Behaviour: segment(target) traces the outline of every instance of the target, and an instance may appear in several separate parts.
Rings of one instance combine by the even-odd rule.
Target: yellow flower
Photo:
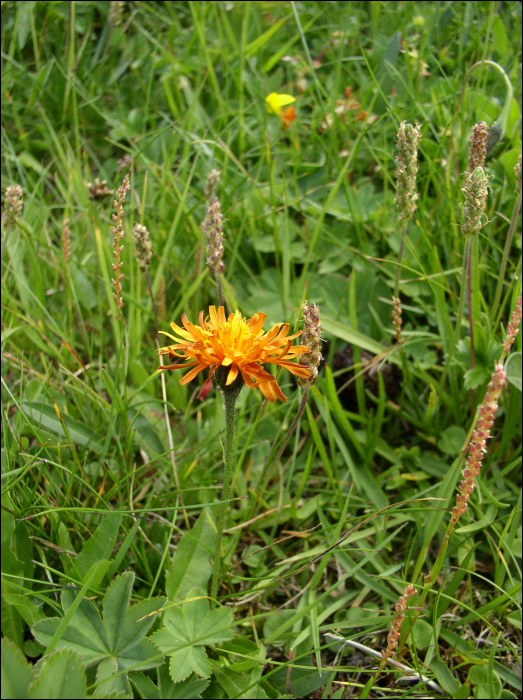
[[[191,362],[183,364],[174,364],[162,368],[167,369],[192,368],[180,381],[183,386],[205,369],[209,369],[208,377],[198,397],[203,400],[211,389],[213,373],[220,367],[229,368],[225,385],[230,386],[240,374],[248,388],[258,388],[269,401],[274,402],[278,398],[287,401],[275,378],[262,367],[263,363],[274,364],[284,367],[294,374],[307,379],[310,375],[310,370],[290,361],[301,355],[310,352],[309,347],[304,345],[291,346],[291,341],[302,333],[287,336],[289,323],[278,323],[265,333],[262,328],[267,316],[263,313],[256,313],[250,320],[244,319],[239,311],[226,318],[224,307],[209,306],[209,317],[205,320],[202,310],[199,315],[199,326],[192,324],[184,313],[182,317],[183,329],[172,322],[171,327],[176,335],[162,332],[174,341],[174,344],[159,349],[158,354],[180,357]]]
[[[265,100],[270,113],[280,115],[283,107],[292,103],[296,101],[296,98],[290,95],[284,94],[271,93],[271,94],[267,96]]]

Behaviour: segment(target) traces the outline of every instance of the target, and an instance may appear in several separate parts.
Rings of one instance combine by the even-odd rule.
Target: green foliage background
[[[2,187],[19,183],[25,191],[22,215],[2,232],[2,611],[3,663],[23,684],[3,687],[8,698],[132,694],[136,697],[300,697],[344,697],[349,684],[361,697],[377,661],[323,635],[329,632],[382,652],[397,598],[413,576],[430,571],[447,525],[461,471],[458,458],[472,423],[470,411],[482,399],[521,283],[521,227],[516,228],[498,311],[492,304],[514,201],[514,167],[521,152],[521,2],[124,2],[122,24],[110,26],[108,2],[2,2]],[[299,406],[300,391],[290,374],[279,377],[288,401],[261,408],[260,392],[244,390],[238,402],[235,473],[220,600],[231,608],[233,638],[203,630],[179,631],[207,603],[193,600],[166,614],[179,638],[171,668],[153,642],[165,620],[159,613],[152,622],[153,639],[136,640],[136,665],[123,665],[116,645],[94,661],[87,651],[99,638],[70,642],[85,615],[101,616],[104,597],[121,591],[120,625],[138,604],[154,608],[207,594],[215,537],[214,511],[222,473],[223,402],[215,390],[200,404],[197,381],[181,388],[179,371],[165,375],[179,493],[176,487],[156,355],[156,329],[150,296],[132,251],[133,223],[146,224],[152,239],[151,281],[162,329],[217,302],[215,282],[206,267],[205,242],[199,228],[206,211],[204,184],[212,168],[222,171],[217,192],[225,219],[224,291],[228,305],[248,316],[263,310],[269,323],[297,321],[306,281],[308,300],[321,305],[326,365],[280,465],[271,461]],[[394,672],[375,681],[395,694],[436,693],[428,678],[453,697],[514,697],[522,685],[513,667],[521,651],[521,354],[516,354],[472,505],[453,537],[437,585],[425,603],[402,660],[426,678],[394,690]],[[353,343],[352,363],[393,346],[390,300],[401,233],[394,204],[395,136],[401,120],[422,124],[417,217],[409,222],[401,285],[405,343],[403,356],[396,347],[386,358],[404,372],[392,385],[358,374],[351,408],[337,388],[352,375],[334,368],[340,352]],[[466,318],[456,352],[448,356],[459,301],[462,268],[461,181],[467,164],[470,129],[480,119],[491,125],[505,115],[504,135],[489,153],[487,218],[474,252],[475,369],[471,369]],[[99,177],[115,193],[127,169],[132,177],[123,220],[124,323],[116,321],[112,285],[112,199],[92,201],[86,184]],[[287,131],[263,103],[269,92],[294,94],[297,117]],[[483,63],[466,79],[468,68],[485,58],[503,66],[514,90],[510,101],[501,72]],[[62,219],[70,219],[72,255],[67,267],[62,252]],[[57,688],[69,664],[76,664],[75,688]],[[401,505],[362,524],[380,509],[396,503]],[[342,534],[359,523],[360,528],[336,546]]]

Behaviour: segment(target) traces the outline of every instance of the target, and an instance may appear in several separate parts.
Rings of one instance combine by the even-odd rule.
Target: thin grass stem
[[[494,299],[490,313],[490,318],[491,324],[497,326],[497,322],[495,323],[496,316],[500,301],[504,282],[507,263],[513,237],[517,224],[522,201],[522,196],[520,193],[515,203],[509,229],[505,243],[496,289]]]

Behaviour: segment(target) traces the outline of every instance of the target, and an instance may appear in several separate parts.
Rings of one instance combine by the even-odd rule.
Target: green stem
[[[215,275],[217,290],[218,302],[219,306],[224,306],[223,301],[223,296],[222,287],[221,276],[219,272],[216,272]]]
[[[474,339],[474,315],[472,293],[472,255],[473,245],[472,240],[468,250],[467,263],[467,297],[469,320],[470,350],[470,367],[472,370],[475,366]],[[474,416],[475,394],[474,389],[472,389],[470,398],[471,402],[471,420]]]
[[[465,246],[463,258],[463,266],[460,297],[457,318],[454,333],[446,360],[444,370],[439,384],[443,387],[444,382],[450,367],[452,358],[460,336],[467,285],[466,281],[467,277],[467,272],[469,252],[471,244],[471,236],[467,235],[465,242]]]
[[[398,253],[396,270],[395,274],[394,293],[394,297],[399,298],[399,288],[401,273],[401,264],[403,256],[405,244],[405,240],[407,231],[407,220],[405,220],[402,225],[401,234],[401,240],[399,249]]]
[[[221,502],[218,511],[216,546],[214,560],[214,566],[211,591],[211,606],[216,607],[219,582],[220,578],[222,541],[223,536],[224,522],[227,515],[227,503],[229,496],[232,475],[233,471],[234,453],[235,419],[235,405],[238,394],[234,391],[223,391],[226,423],[225,462]]]
[[[512,240],[516,227],[523,196],[520,193],[515,203],[513,214],[511,220],[509,229],[505,243],[502,260],[495,293],[494,301],[492,305],[490,316],[491,323],[493,324],[495,319],[501,296],[504,280],[507,262]]]

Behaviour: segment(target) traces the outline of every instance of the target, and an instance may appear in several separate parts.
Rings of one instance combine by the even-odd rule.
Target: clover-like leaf
[[[170,656],[170,675],[174,683],[182,681],[193,671],[201,677],[209,677],[211,673],[210,663],[204,648],[207,645],[230,640],[234,636],[231,630],[232,621],[232,612],[226,608],[210,610],[206,599],[187,602],[181,607],[173,607],[165,611],[164,620],[164,627],[154,634],[151,639],[161,651]]]
[[[158,657],[157,649],[145,636],[155,618],[150,614],[162,607],[164,598],[155,598],[144,601],[129,608],[129,604],[135,573],[127,572],[116,578],[106,592],[103,603],[103,621],[94,603],[83,599],[55,647],[59,649],[70,649],[78,653],[87,667],[100,662],[97,679],[100,684],[98,693],[123,692],[130,696],[131,691],[127,675],[121,671],[150,669],[161,664],[162,659]],[[49,645],[61,622],[61,618],[48,618],[38,622],[32,629],[35,639],[45,646]],[[72,591],[67,590],[62,593],[62,605],[65,615],[74,602],[76,594]]]

